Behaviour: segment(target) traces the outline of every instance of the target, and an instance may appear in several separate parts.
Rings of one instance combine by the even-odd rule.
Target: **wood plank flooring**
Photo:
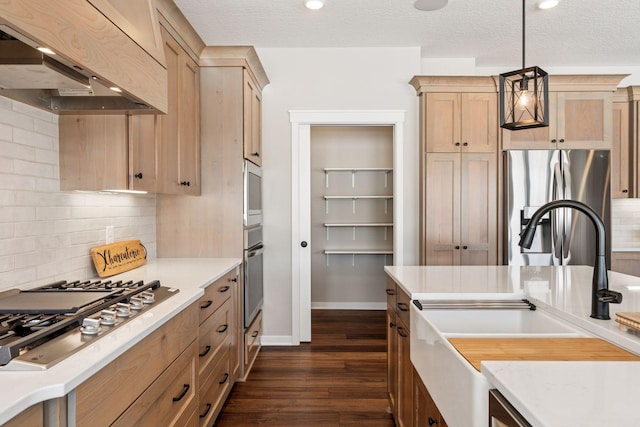
[[[246,382],[235,385],[216,423],[219,427],[264,426],[293,427],[322,427],[349,426],[394,427],[387,398],[386,317],[386,311],[340,310],[312,310],[312,342],[293,347],[263,347],[260,352]]]

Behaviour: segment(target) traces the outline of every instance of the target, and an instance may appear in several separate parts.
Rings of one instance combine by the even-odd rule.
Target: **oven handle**
[[[246,258],[250,258],[263,253],[264,249],[264,246],[261,244],[259,244],[247,250],[247,253]]]

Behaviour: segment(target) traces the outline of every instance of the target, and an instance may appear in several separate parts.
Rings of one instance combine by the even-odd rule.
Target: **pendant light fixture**
[[[502,74],[499,77],[500,119],[500,126],[505,129],[514,130],[549,126],[548,119],[548,73],[536,66],[525,68],[525,0],[522,0],[522,69]]]

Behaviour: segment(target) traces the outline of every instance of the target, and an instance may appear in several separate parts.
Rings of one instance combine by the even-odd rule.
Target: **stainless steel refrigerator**
[[[572,209],[556,209],[548,213],[538,225],[533,245],[529,250],[518,246],[519,235],[537,208],[552,200],[567,199],[580,201],[587,204],[603,219],[607,232],[607,263],[610,267],[610,163],[608,150],[515,150],[505,151],[505,176],[504,263],[510,265],[594,265],[596,234],[593,225],[588,217]]]

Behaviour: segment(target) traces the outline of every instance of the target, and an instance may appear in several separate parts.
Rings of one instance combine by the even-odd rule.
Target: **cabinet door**
[[[460,153],[428,153],[427,157],[426,172],[426,204],[425,208],[426,222],[425,244],[427,265],[460,265],[460,196],[461,192],[460,173]]]
[[[60,115],[59,120],[59,147],[60,169],[60,184],[61,190],[88,190],[95,191],[113,189],[128,189],[128,159],[127,120],[125,115],[105,115]]]
[[[557,109],[556,102],[557,100],[556,93],[551,92],[549,95],[549,126],[513,131],[502,129],[502,143],[503,149],[555,149],[557,144],[551,140],[556,139],[556,113]]]
[[[199,138],[199,72],[197,64],[183,52],[181,55],[180,78],[181,87],[179,99],[179,180],[184,194],[200,195],[200,161]]]
[[[446,424],[436,405],[421,379],[414,368],[414,427],[431,427],[435,426],[440,427],[446,427]]]
[[[413,427],[413,366],[410,359],[410,334],[409,329],[403,322],[398,322],[397,330],[398,340],[397,348],[398,354],[398,378],[397,417],[396,422],[399,427]]]
[[[398,356],[397,345],[398,341],[397,328],[397,320],[393,306],[388,306],[387,311],[387,374],[388,394],[391,410],[395,418],[397,419],[397,406],[398,384]]]
[[[129,118],[129,169],[130,185],[131,189],[143,191],[154,192],[157,190],[157,152],[160,135],[159,120],[158,116],[154,115],[131,115]]]
[[[261,139],[261,93],[256,83],[251,78],[247,70],[243,70],[244,90],[244,157],[259,166],[262,164]]]
[[[426,114],[424,126],[425,126],[426,148],[426,152],[459,152],[461,147],[461,134],[460,121],[461,111],[460,107],[461,99],[461,94],[455,93],[430,93],[426,95]]]
[[[175,39],[170,35],[166,29],[161,28],[164,45],[168,77],[168,111],[166,115],[160,117],[161,122],[160,179],[159,188],[161,193],[200,195],[199,132],[199,74],[197,65],[186,53]]]
[[[629,120],[629,104],[625,102],[623,103],[613,103],[612,118],[613,127],[612,134],[611,167],[611,198],[627,198],[632,197],[631,181],[630,177],[631,165],[631,156]]]
[[[557,139],[559,143],[559,148],[610,149],[612,136],[612,94],[601,92],[559,92],[557,96]]]
[[[497,148],[498,117],[497,108],[497,95],[494,93],[463,93],[462,96],[460,119],[462,152],[496,152]]]
[[[460,235],[461,250],[460,265],[497,265],[497,161],[495,153],[463,153],[461,161],[461,194]]]

